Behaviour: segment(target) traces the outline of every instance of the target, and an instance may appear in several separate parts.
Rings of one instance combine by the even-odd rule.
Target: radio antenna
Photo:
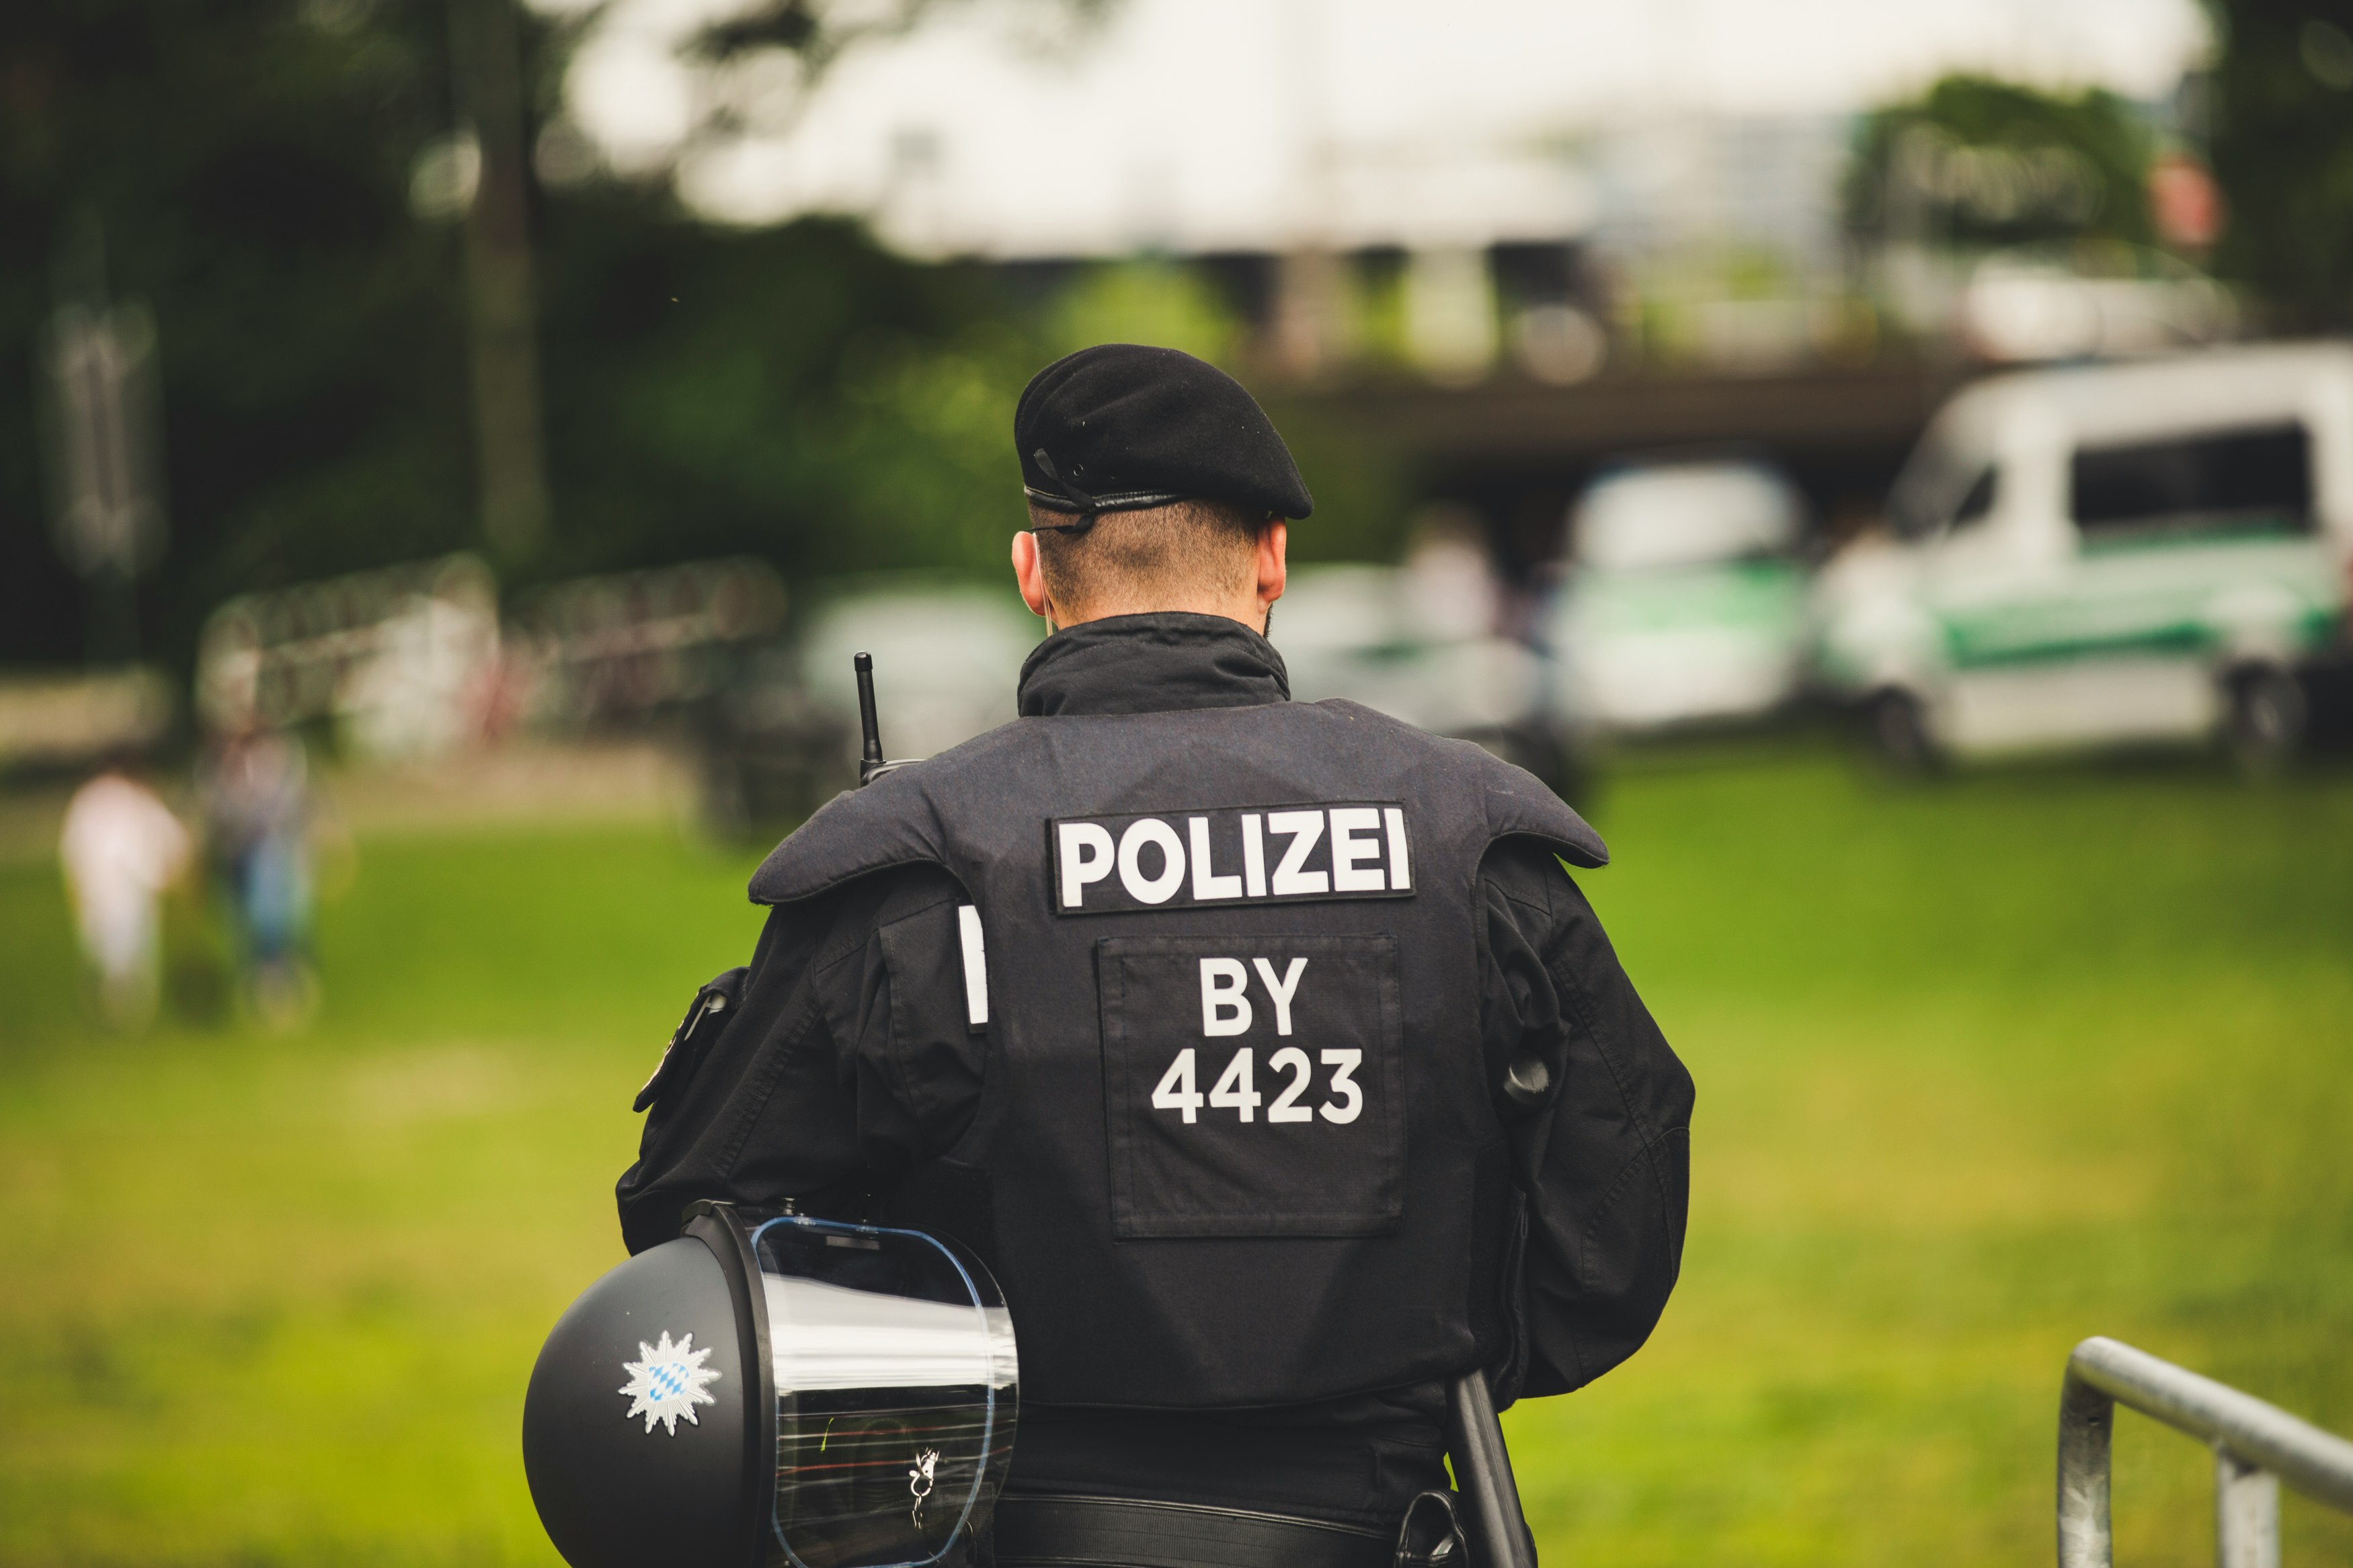
[[[860,781],[861,788],[884,768],[884,755],[880,738],[872,675],[873,664],[871,654],[862,651],[855,654],[853,660],[857,687],[862,744]]]

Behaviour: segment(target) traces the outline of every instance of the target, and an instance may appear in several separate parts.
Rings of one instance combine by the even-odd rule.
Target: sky
[[[680,63],[676,43],[741,0],[613,0],[584,41],[566,87],[567,112],[611,167],[639,175],[670,170],[689,205],[717,221],[762,225],[815,210],[867,214],[893,243],[916,253],[1020,257],[1380,243],[1446,244],[1576,231],[1591,217],[1591,184],[1579,174],[1576,149],[1594,139],[1710,118],[1842,116],[1914,91],[1947,70],[1973,69],[2060,88],[2100,84],[2138,98],[2161,97],[2209,46],[2196,0],[1124,0],[1103,25],[1073,36],[1042,0],[960,0],[909,37],[856,48],[811,89],[783,58],[718,74]],[[689,131],[723,105],[742,129],[688,142]],[[583,0],[533,0],[559,11]]]

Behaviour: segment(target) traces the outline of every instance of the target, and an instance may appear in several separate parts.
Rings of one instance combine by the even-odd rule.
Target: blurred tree
[[[524,563],[544,547],[550,523],[532,258],[532,191],[524,133],[523,72],[517,0],[445,0],[450,23],[450,61],[461,138],[452,151],[472,154],[459,182],[473,187],[463,201],[477,497],[484,541],[507,565]]]
[[[795,575],[885,567],[995,570],[1022,514],[1008,437],[1015,397],[1044,351],[1005,300],[999,278],[979,268],[920,265],[887,256],[849,222],[813,219],[766,231],[723,230],[646,214],[644,196],[617,187],[581,195],[550,208],[544,246],[547,390],[557,531],[543,571],[598,570],[749,549]]]
[[[2145,243],[2151,236],[2144,184],[2153,144],[2149,130],[2130,103],[2101,89],[2068,97],[1980,77],[1956,75],[1939,79],[1920,99],[1878,110],[1863,119],[1842,195],[1849,231],[1887,243],[1989,247],[2086,237]]]
[[[2253,286],[2277,329],[2300,331],[2340,330],[2353,324],[2353,5],[2344,0],[2210,0],[2221,48],[2213,74],[2211,149],[2214,170],[2228,203],[2218,261],[2222,270]]]
[[[142,646],[185,664],[206,614],[232,594],[480,544],[463,228],[486,174],[451,90],[452,29],[444,6],[379,0],[224,0],[196,8],[135,0],[19,0],[0,9],[0,661],[70,661],[82,649],[81,599],[43,526],[32,356],[57,295],[50,278],[63,236],[96,226],[106,237],[109,289],[151,303],[160,347],[172,542],[144,595]],[[1007,437],[1018,391],[1040,363],[1083,342],[1142,337],[1219,357],[1235,341],[1232,321],[1193,272],[1161,262],[1078,267],[1043,296],[1004,269],[898,258],[848,219],[807,219],[765,230],[712,227],[683,213],[659,172],[634,181],[597,173],[554,113],[570,34],[521,13],[522,144],[572,162],[559,188],[529,186],[549,532],[509,582],[744,551],[767,557],[791,579],[885,566],[997,573],[1023,512]],[[1347,555],[1382,550],[1402,515],[1395,468],[1341,433],[1302,430],[1300,457],[1320,498],[1313,553]],[[748,16],[771,28],[711,47],[791,47],[794,5]],[[1099,0],[1056,0],[1085,15]]]
[[[107,289],[151,302],[159,332],[173,542],[144,605],[145,646],[186,648],[204,607],[241,586],[451,547],[467,539],[466,450],[448,236],[411,222],[406,205],[411,153],[448,121],[439,11],[347,0],[220,0],[202,7],[100,0],[17,0],[0,9],[0,658],[69,659],[80,650],[79,598],[48,548],[35,439],[33,354],[57,295],[52,273],[69,228],[103,232]]]
[[[483,173],[450,97],[451,27],[443,7],[364,0],[226,0],[199,9],[118,0],[22,0],[0,9],[0,660],[70,660],[82,650],[81,598],[43,526],[33,354],[54,302],[53,262],[68,230],[103,232],[111,292],[151,301],[160,341],[173,543],[145,594],[143,645],[185,660],[205,614],[232,593],[478,543],[460,230]],[[850,224],[815,221],[750,234],[691,223],[660,185],[593,178],[550,196],[533,189],[554,536],[529,569],[542,574],[752,549],[794,573],[913,562],[995,566],[1003,543],[976,544],[1012,398],[1039,351],[1020,342],[995,279],[972,269],[923,267],[887,256]],[[565,37],[526,16],[521,39],[525,142],[556,96]]]

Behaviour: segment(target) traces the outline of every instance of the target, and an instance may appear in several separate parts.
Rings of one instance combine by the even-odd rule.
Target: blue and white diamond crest
[[[623,1363],[631,1377],[617,1392],[633,1399],[624,1419],[643,1415],[648,1435],[657,1421],[663,1423],[669,1435],[674,1437],[678,1420],[682,1415],[690,1425],[700,1425],[693,1405],[717,1403],[703,1386],[721,1378],[722,1373],[701,1365],[712,1349],[693,1350],[691,1331],[674,1345],[668,1331],[663,1330],[656,1345],[639,1344],[642,1361]]]

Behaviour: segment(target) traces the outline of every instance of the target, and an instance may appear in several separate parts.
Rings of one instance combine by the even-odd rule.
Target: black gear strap
[[[1464,1563],[1450,1507],[1425,1508],[1423,1494],[1398,1531],[1345,1525],[1274,1514],[1197,1505],[1087,1496],[1006,1496],[997,1503],[994,1552],[1000,1568],[1453,1568]]]
[[[1096,500],[1062,476],[1047,452],[1041,447],[1031,454],[1041,473],[1061,492],[1059,496],[1051,496],[1026,487],[1027,492],[1032,499],[1063,510],[1066,504],[1078,513],[1078,521],[1070,524],[1039,525],[1032,531],[1050,531],[1070,534],[1082,534],[1092,529],[1097,520],[1100,509]]]
[[[1034,524],[1032,531],[1082,535],[1091,529],[1103,512],[1155,508],[1187,499],[1183,493],[1167,490],[1126,490],[1090,494],[1061,474],[1049,454],[1041,447],[1030,454],[1040,473],[1057,488],[1050,491],[1025,485],[1025,494],[1033,502],[1054,510],[1076,512],[1078,521],[1070,524]]]

